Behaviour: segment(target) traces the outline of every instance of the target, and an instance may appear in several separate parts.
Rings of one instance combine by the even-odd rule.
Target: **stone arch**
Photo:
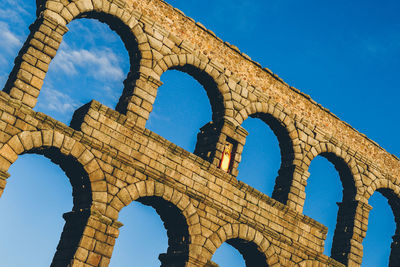
[[[300,158],[301,154],[293,152],[300,149],[300,143],[294,123],[293,119],[285,111],[278,108],[274,105],[270,103],[266,103],[256,102],[257,103],[252,103],[239,111],[234,120],[241,124],[249,117],[259,118],[269,125],[272,130],[278,139],[281,150],[281,161],[282,167],[292,165],[295,157]]]
[[[331,252],[331,257],[339,262],[347,265],[351,261],[355,254],[349,252],[357,249],[357,247],[353,233],[356,232],[357,218],[356,214],[366,208],[357,201],[359,195],[363,190],[362,186],[360,169],[357,164],[356,160],[345,151],[338,147],[330,143],[319,142],[311,148],[302,161],[302,168],[306,171],[305,175],[297,177],[297,183],[304,185],[304,198],[306,198],[305,189],[309,175],[308,170],[313,159],[319,156],[326,158],[329,162],[333,164],[339,175],[343,190],[342,202],[336,203],[339,206],[333,238]],[[303,208],[305,199],[301,199],[300,204]]]
[[[152,62],[152,53],[145,53],[150,51],[150,47],[148,44],[148,39],[137,19],[133,14],[108,0],[97,1],[85,0],[79,0],[81,1],[72,2],[63,8],[60,13],[63,17],[67,24],[73,20],[79,18],[89,18],[96,19],[106,24],[119,35],[125,46],[130,56],[130,71],[124,83],[124,89],[122,94],[116,107],[116,110],[124,114],[129,113],[129,105],[132,101],[131,100],[136,82],[142,72],[146,72],[143,61],[147,61]],[[79,13],[72,11],[77,8]]]
[[[200,220],[195,208],[188,197],[179,191],[164,184],[150,180],[140,181],[122,188],[114,197],[110,202],[107,208],[106,215],[115,221],[118,217],[119,211],[124,207],[129,205],[133,201],[138,201],[145,205],[152,206],[160,216],[166,228],[169,241],[168,253],[160,255],[160,260],[168,266],[173,262],[187,262],[198,257],[196,253],[199,249],[199,245],[195,244],[196,237],[200,234]]]
[[[105,202],[105,195],[99,191],[105,191],[106,187],[104,180],[104,174],[97,160],[87,147],[74,139],[62,133],[52,130],[42,130],[33,132],[25,131],[18,134],[9,139],[0,149],[0,171],[6,173],[9,168],[17,159],[19,155],[31,153],[44,155],[57,164],[65,171],[73,187],[74,205],[73,211],[77,211],[91,208],[93,204],[98,210],[104,210]],[[99,192],[92,192],[92,187],[96,187]]]
[[[369,199],[376,191],[380,193],[387,199],[395,217],[396,225],[396,235],[400,235],[400,187],[388,178],[384,177],[385,178],[380,178],[373,181],[370,186],[368,186],[362,198],[369,202]]]
[[[392,238],[391,251],[389,261],[389,266],[400,266],[400,193],[399,186],[395,184],[386,177],[384,178],[375,180],[368,188],[364,196],[369,202],[369,198],[377,191],[383,195],[387,200],[390,207],[393,213],[396,227],[395,232]],[[362,239],[366,236],[367,225],[365,225],[365,231],[363,232]],[[369,214],[365,214],[367,215],[362,217],[367,218]]]
[[[357,185],[361,184],[361,174],[356,162],[347,152],[337,147],[330,143],[318,143],[317,145],[313,146],[310,150],[304,157],[302,161],[302,168],[307,171],[313,159],[317,157],[317,156],[321,156],[325,158],[334,165],[335,169],[338,171],[340,179],[342,183],[343,189],[343,201],[351,201],[356,199],[357,193],[361,192],[363,188],[359,188]]]
[[[209,261],[217,249],[225,242],[226,242],[239,250],[245,260],[247,266],[280,266],[279,258],[274,247],[266,237],[259,232],[248,225],[238,223],[232,224],[228,223],[222,226],[205,241],[202,255]]]
[[[94,1],[90,0],[80,0],[71,2],[65,5],[58,1],[37,1],[38,9],[38,18],[31,27],[31,33],[28,37],[15,62],[16,62],[4,89],[12,97],[20,100],[24,103],[31,107],[35,106],[40,91],[50,63],[55,56],[60,45],[64,34],[68,31],[67,24],[75,19],[82,18],[89,18],[96,19],[106,24],[119,35],[125,46],[130,56],[131,67],[128,76],[124,82],[124,89],[116,108],[119,111],[124,114],[129,113],[130,104],[133,90],[140,72],[146,72],[143,61],[151,62],[152,58],[151,53],[144,52],[150,50],[148,43],[147,37],[132,11],[128,11],[114,3],[107,0]],[[145,53],[147,58],[141,57]]]
[[[368,201],[375,191],[383,192],[387,191],[389,194],[389,190],[391,192],[391,196],[395,198],[395,196],[400,198],[400,185],[396,184],[390,179],[386,176],[377,179],[373,181],[372,182],[366,189],[363,195],[362,194],[362,198]],[[386,197],[384,194],[383,195]]]
[[[291,116],[287,111],[272,103],[258,102],[250,104],[238,112],[235,117],[235,121],[241,125],[248,117],[259,118],[267,124],[271,128],[278,140],[281,154],[281,164],[279,172],[272,197],[277,200],[287,205],[290,185],[294,176],[295,166],[295,160],[300,160],[302,155],[301,152],[302,150],[294,122]]]
[[[4,176],[8,176],[7,171],[11,165],[16,161],[19,155],[26,154],[38,154],[43,155],[61,167],[69,179],[73,190],[73,207],[72,211],[63,215],[66,222],[55,254],[51,266],[64,266],[79,257],[78,251],[86,250],[84,242],[87,242],[87,238],[93,239],[93,237],[85,237],[85,229],[90,228],[89,225],[92,219],[92,212],[105,212],[105,200],[107,199],[106,186],[104,179],[104,175],[96,159],[89,149],[78,141],[62,133],[52,130],[44,130],[40,131],[25,131],[15,135],[0,147],[0,173]],[[1,187],[0,196],[3,191],[5,186]]]
[[[153,68],[158,80],[159,80],[163,73],[169,70],[178,70],[188,74],[200,83],[206,91],[212,110],[212,121],[219,121],[225,116],[225,104],[229,94],[229,90],[225,82],[225,78],[221,71],[214,67],[210,64],[200,59],[195,55],[191,54],[177,54],[165,56],[156,62],[155,67]]]

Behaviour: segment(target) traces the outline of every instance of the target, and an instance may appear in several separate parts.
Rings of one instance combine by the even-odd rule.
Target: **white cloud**
[[[109,85],[105,85],[102,89],[103,89],[102,92],[106,95],[110,102],[116,102],[118,99],[120,95],[119,93],[110,86]]]
[[[27,17],[33,16],[26,10],[28,9],[37,8],[32,6],[33,3],[30,3],[30,1],[26,1],[6,0],[2,0],[0,4],[0,18],[15,23],[24,23],[24,21],[23,17],[29,16]]]
[[[75,111],[78,107],[82,105],[82,104],[73,99],[65,93],[61,92],[50,87],[42,88],[40,97],[44,99],[38,102],[38,108],[43,111],[52,112],[57,112],[61,114],[66,114]]]
[[[16,56],[18,51],[22,46],[22,42],[18,36],[12,32],[10,30],[8,24],[0,21],[0,62],[1,68],[0,70],[3,71],[12,63],[12,57]]]
[[[76,50],[71,48],[64,41],[53,63],[56,70],[62,71],[69,76],[80,74],[84,71],[86,71],[88,75],[99,80],[108,81],[115,81],[123,79],[124,77],[123,71],[120,65],[120,61],[117,55],[112,52],[109,48],[104,47],[101,49],[93,49],[89,50],[83,49],[78,49]]]
[[[5,50],[8,54],[9,53],[13,52],[14,54],[16,48],[22,46],[22,42],[18,36],[12,32],[10,30],[8,24],[0,21],[0,40],[2,40],[0,43],[0,48]]]

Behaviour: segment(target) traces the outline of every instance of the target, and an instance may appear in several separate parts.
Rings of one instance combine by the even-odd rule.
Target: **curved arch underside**
[[[37,0],[37,20],[30,28],[31,32],[16,58],[14,67],[0,98],[0,194],[6,187],[8,169],[22,153],[38,153],[50,158],[64,169],[74,189],[74,210],[65,215],[66,225],[53,266],[108,266],[121,224],[118,220],[119,211],[134,200],[155,208],[165,223],[169,237],[170,247],[161,260],[165,266],[205,266],[217,248],[224,242],[230,243],[242,253],[248,266],[274,266],[314,264],[324,266],[361,265],[363,240],[368,225],[369,197],[377,190],[386,196],[398,222],[400,187],[400,161],[303,94],[286,84],[267,69],[263,69],[235,47],[223,42],[201,24],[192,21],[163,1],[78,0],[74,1]],[[76,111],[71,128],[42,113],[33,111],[50,63],[56,54],[69,22],[82,17],[93,18],[106,23],[119,34],[129,53],[131,68],[115,111],[93,101]],[[199,142],[204,149],[194,155],[146,129],[146,123],[161,84],[160,76],[169,69],[176,69],[186,72],[200,82],[206,90],[213,113],[213,121],[208,124]],[[327,228],[302,214],[309,167],[312,160],[319,155],[324,156],[334,164],[339,173],[344,190],[339,212],[343,219],[335,230],[341,238],[333,260],[322,254]],[[272,199],[236,179],[247,132],[239,125],[250,116],[260,118],[272,128],[280,143],[282,163]],[[219,167],[229,142],[235,149],[231,150],[232,167],[224,170]],[[392,247],[392,254],[397,256],[399,235],[397,229]],[[391,258],[391,263],[394,267],[398,263]]]

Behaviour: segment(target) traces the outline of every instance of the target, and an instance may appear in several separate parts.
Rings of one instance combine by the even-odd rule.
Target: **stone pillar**
[[[68,28],[55,22],[53,19],[41,16],[30,26],[31,32],[15,60],[15,64],[13,69],[5,86],[4,91],[10,94],[11,97],[20,100],[25,104],[32,108],[36,105],[37,99],[50,63],[54,57],[62,41],[63,36],[68,30]]]
[[[117,105],[116,110],[122,113],[122,114],[126,114],[129,119],[136,123],[137,126],[144,128],[154,104],[158,89],[163,83],[161,81],[142,73],[140,73],[137,78],[135,74],[130,74],[127,79],[124,83],[125,87],[123,94],[120,99]]]
[[[211,261],[210,262],[209,260],[205,266],[206,267],[219,267],[219,265]]]
[[[81,266],[85,265],[86,266],[108,266],[112,253],[116,238],[118,237],[119,229],[122,225],[121,223],[112,221],[96,212],[88,210],[82,211],[75,211],[63,214],[63,216],[66,221],[57,250],[51,265],[52,267]]]
[[[177,252],[169,253],[171,252],[167,253],[163,253],[159,255],[159,259],[161,263],[161,267],[185,267],[188,260],[187,255],[188,255],[187,252]]]
[[[305,198],[305,188],[307,184],[307,180],[310,175],[311,174],[298,166],[292,165],[291,166],[283,167],[279,170],[274,189],[272,196],[274,199],[280,202],[301,213],[303,210]]]
[[[238,166],[241,160],[241,156],[248,132],[243,127],[234,125],[234,124],[225,118],[215,122],[211,122],[202,127],[197,137],[197,142],[194,154],[208,161],[218,167],[220,166],[222,156],[226,143],[228,142],[233,144],[233,148],[229,173],[236,177],[238,174]]]
[[[0,171],[0,197],[1,197],[4,191],[7,181],[7,180],[10,175],[9,173],[4,171]]]
[[[368,221],[369,213],[372,208],[369,204],[358,201],[346,201],[338,204],[339,208],[337,219],[337,223],[333,240],[331,255],[332,258],[350,267],[353,266],[361,266],[363,251],[362,241],[365,238],[368,225]]]
[[[400,234],[396,233],[392,238],[391,251],[389,262],[389,266],[392,267],[400,266]]]

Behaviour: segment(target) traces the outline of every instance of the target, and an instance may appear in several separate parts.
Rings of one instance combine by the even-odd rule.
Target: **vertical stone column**
[[[210,262],[209,260],[205,266],[206,267],[219,267],[219,265],[211,261]]]
[[[170,252],[167,253],[163,253],[159,255],[159,259],[161,263],[160,267],[184,267],[182,266],[189,267],[206,266],[215,267],[213,266],[218,267],[218,265],[205,265],[205,263],[196,258],[190,256],[187,256],[187,253],[181,254],[180,253],[174,254]]]
[[[126,115],[131,121],[135,122],[138,127],[144,128],[154,104],[158,89],[163,83],[161,81],[154,78],[145,74],[140,73],[137,78],[130,74],[128,78],[125,82],[125,87],[123,95],[122,95],[118,104],[116,110]]]
[[[63,36],[69,29],[50,18],[44,17],[39,17],[30,27],[31,32],[15,60],[15,64],[4,89],[13,98],[20,100],[25,104],[32,108],[36,105],[37,98],[42,87],[44,79],[51,61],[54,57],[62,41]]]
[[[398,232],[392,237],[391,252],[389,262],[389,266],[391,267],[400,266],[400,235],[397,230],[396,232]]]
[[[234,125],[233,123],[226,119],[222,119],[221,121],[211,122],[202,127],[197,137],[197,142],[194,154],[210,162],[219,168],[226,141],[227,142],[233,143],[233,148],[231,162],[230,174],[236,177],[238,174],[238,166],[241,160],[241,155],[248,132],[243,127]]]
[[[395,218],[396,228],[395,234],[392,238],[391,248],[391,252],[389,260],[389,266],[392,267],[396,266],[400,266],[400,199],[392,192],[394,191],[389,191],[390,193],[386,195],[389,204],[393,212]]]
[[[341,203],[338,203],[339,209],[337,219],[337,223],[334,236],[331,253],[332,258],[350,267],[353,266],[361,266],[363,251],[362,241],[365,238],[368,225],[368,221],[369,213],[372,208],[369,204],[358,201],[345,201]]]
[[[87,210],[83,211],[75,211],[67,213],[63,216],[66,221],[57,250],[51,265],[52,267],[81,266],[85,265],[86,266],[108,266],[112,253],[116,238],[118,237],[119,229],[122,225],[121,223],[112,221],[96,212]]]
[[[8,177],[10,177],[10,174],[9,173],[4,171],[0,171],[0,198],[3,194],[4,190],[6,187]]]
[[[303,210],[305,199],[305,188],[307,184],[307,180],[310,175],[311,174],[298,166],[292,165],[291,166],[283,167],[279,170],[274,189],[272,196],[273,198],[282,203],[287,205],[291,208],[301,213]]]
[[[159,255],[159,259],[161,263],[160,267],[181,267],[186,266],[187,260],[187,255],[185,255],[178,253],[174,254],[170,253],[164,253]]]

